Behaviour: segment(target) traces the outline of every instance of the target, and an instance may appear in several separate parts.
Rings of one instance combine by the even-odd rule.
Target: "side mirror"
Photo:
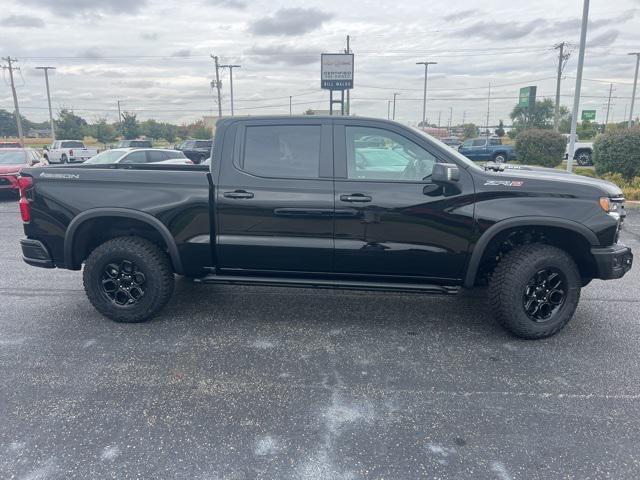
[[[443,183],[448,184],[457,182],[460,178],[459,170],[458,166],[454,164],[440,163],[436,163],[433,167],[431,178],[433,183]]]

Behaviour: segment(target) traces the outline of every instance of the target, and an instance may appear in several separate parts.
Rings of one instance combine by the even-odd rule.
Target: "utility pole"
[[[350,91],[351,90],[347,89],[346,96],[347,107],[345,112],[348,117],[350,114]],[[345,53],[349,54],[350,53],[350,35],[346,35],[346,46]]]
[[[47,66],[36,67],[36,69],[44,71],[47,95],[49,115],[51,133],[52,141],[56,141],[54,123],[52,112],[50,90],[48,76],[48,70],[55,70],[55,67]]]
[[[453,135],[452,134],[452,107],[450,107],[450,112],[448,124],[449,132],[449,136]]]
[[[387,119],[390,119],[391,118],[390,114],[391,104],[391,100],[387,100],[388,104]]]
[[[612,91],[613,87],[613,83],[611,83],[609,93],[607,105],[606,116],[604,128],[604,131],[606,131],[608,123],[609,123],[609,116],[611,104]]]
[[[292,115],[292,97],[290,94],[289,99],[289,113],[291,117]]]
[[[437,125],[439,130],[441,123],[441,111],[439,111],[438,114],[438,123]]]
[[[579,108],[584,60],[586,44],[586,38],[588,23],[589,0],[584,0],[580,41],[580,46],[576,79],[576,83],[572,116],[570,139],[567,161],[567,171],[571,173],[573,166],[573,159],[575,147],[577,124],[577,119]]]
[[[438,64],[435,62],[423,61],[425,62],[416,62],[417,65],[424,65],[425,69],[424,76],[424,83],[423,102],[423,106],[422,123],[423,129],[426,125],[426,114],[427,92],[428,66]]]
[[[396,92],[394,92],[393,97],[393,112],[392,119],[395,120],[396,108],[396,97],[400,94]]]
[[[466,118],[466,111],[463,111],[462,122],[463,126],[465,124]]]
[[[489,137],[489,126],[490,108],[491,88],[491,83],[489,83],[488,90],[487,114],[486,117],[486,136]]]
[[[560,98],[561,78],[562,73],[565,65],[569,58],[570,54],[564,54],[565,41],[560,43],[555,45],[553,49],[559,49],[559,56],[557,72],[556,89],[555,107],[554,116],[554,131],[558,132],[559,126]]]
[[[118,123],[120,123],[122,121],[121,108],[121,101],[119,100],[117,100],[118,119]]]
[[[636,63],[633,90],[631,101],[630,111],[629,115],[628,128],[631,128],[633,121],[633,115],[635,99],[638,79],[638,74],[640,63],[640,52],[634,52],[628,54],[636,56]]]
[[[219,65],[219,68],[229,68],[230,79],[230,94],[231,112],[231,116],[234,116],[233,89],[233,68],[240,68],[241,66],[242,65],[229,64],[227,65]]]
[[[5,57],[1,58],[8,63],[8,66],[2,66],[3,69],[7,69],[9,73],[11,87],[13,96],[14,106],[14,111],[18,133],[21,145],[24,146],[24,139],[20,114],[19,109],[17,94],[15,88],[13,73],[13,70],[19,70],[19,68],[12,66],[12,61],[17,62],[17,59],[10,56]]]
[[[215,85],[214,85],[217,90],[218,114],[218,118],[222,117],[221,89],[221,83],[219,77],[219,61],[218,56],[211,54],[211,58],[214,60],[215,66]]]

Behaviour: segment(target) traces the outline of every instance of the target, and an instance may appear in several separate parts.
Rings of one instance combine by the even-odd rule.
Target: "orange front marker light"
[[[610,212],[610,202],[609,198],[605,197],[601,197],[599,200],[600,205],[603,210],[608,213]]]

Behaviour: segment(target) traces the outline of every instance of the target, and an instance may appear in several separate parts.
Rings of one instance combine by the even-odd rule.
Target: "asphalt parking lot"
[[[23,232],[16,205],[5,196],[0,203],[0,478],[40,480],[80,478],[273,479],[406,479],[429,478],[517,479],[524,478],[640,478],[640,268],[636,265],[622,281],[594,282],[585,289],[575,317],[563,332],[544,341],[522,341],[509,336],[492,320],[481,291],[456,297],[222,286],[199,286],[179,278],[173,300],[160,317],[146,324],[119,325],[100,317],[85,298],[78,272],[31,268],[21,262],[18,241]],[[631,208],[622,240],[640,253],[640,210]]]

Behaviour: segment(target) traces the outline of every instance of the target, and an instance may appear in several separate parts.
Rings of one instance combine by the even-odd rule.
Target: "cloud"
[[[176,51],[175,51],[170,55],[173,57],[182,57],[184,58],[192,56],[189,49],[181,49]]]
[[[254,21],[250,27],[250,31],[257,35],[283,35],[290,36],[299,35],[310,32],[318,28],[325,22],[332,18],[333,14],[313,8],[286,8],[276,11],[273,15]]]
[[[450,22],[454,22],[462,20],[467,18],[473,15],[477,15],[477,10],[470,9],[468,10],[464,10],[450,14],[447,15],[443,17],[444,20]]]
[[[521,38],[528,35],[538,28],[545,27],[548,23],[543,19],[535,19],[525,23],[511,22],[487,21],[479,21],[469,26],[459,30],[455,33],[462,36],[482,38],[492,40],[512,40]]]
[[[158,85],[158,82],[150,80],[129,80],[125,81],[120,81],[114,82],[114,84],[127,88],[143,89],[147,89]]]
[[[90,14],[92,15],[105,13],[114,14],[121,14],[125,15],[138,13],[143,6],[147,5],[147,0],[22,0],[22,4],[48,9],[52,12],[57,15],[66,17],[84,14]]]
[[[284,44],[278,44],[267,46],[254,46],[244,52],[245,54],[256,57],[256,61],[261,63],[282,64],[293,66],[300,65],[306,65],[320,61],[320,57],[319,53],[314,53],[308,50],[294,47]]]
[[[159,38],[159,34],[156,32],[149,32],[147,33],[141,33],[140,37],[145,40],[155,41],[156,40]]]
[[[98,59],[103,57],[103,55],[98,49],[93,47],[89,47],[84,50],[80,51],[76,56],[78,57],[85,58],[96,58]]]
[[[241,0],[208,0],[207,4],[208,3],[217,6],[221,7],[226,8],[241,10],[245,9],[247,5],[245,1]]]
[[[39,18],[27,15],[12,15],[5,18],[0,21],[0,25],[8,27],[14,27],[37,28],[42,28],[46,25],[43,20]]]
[[[592,38],[591,38],[587,44],[587,46],[608,46],[612,44],[618,37],[620,33],[620,31],[616,29],[610,29]]]

